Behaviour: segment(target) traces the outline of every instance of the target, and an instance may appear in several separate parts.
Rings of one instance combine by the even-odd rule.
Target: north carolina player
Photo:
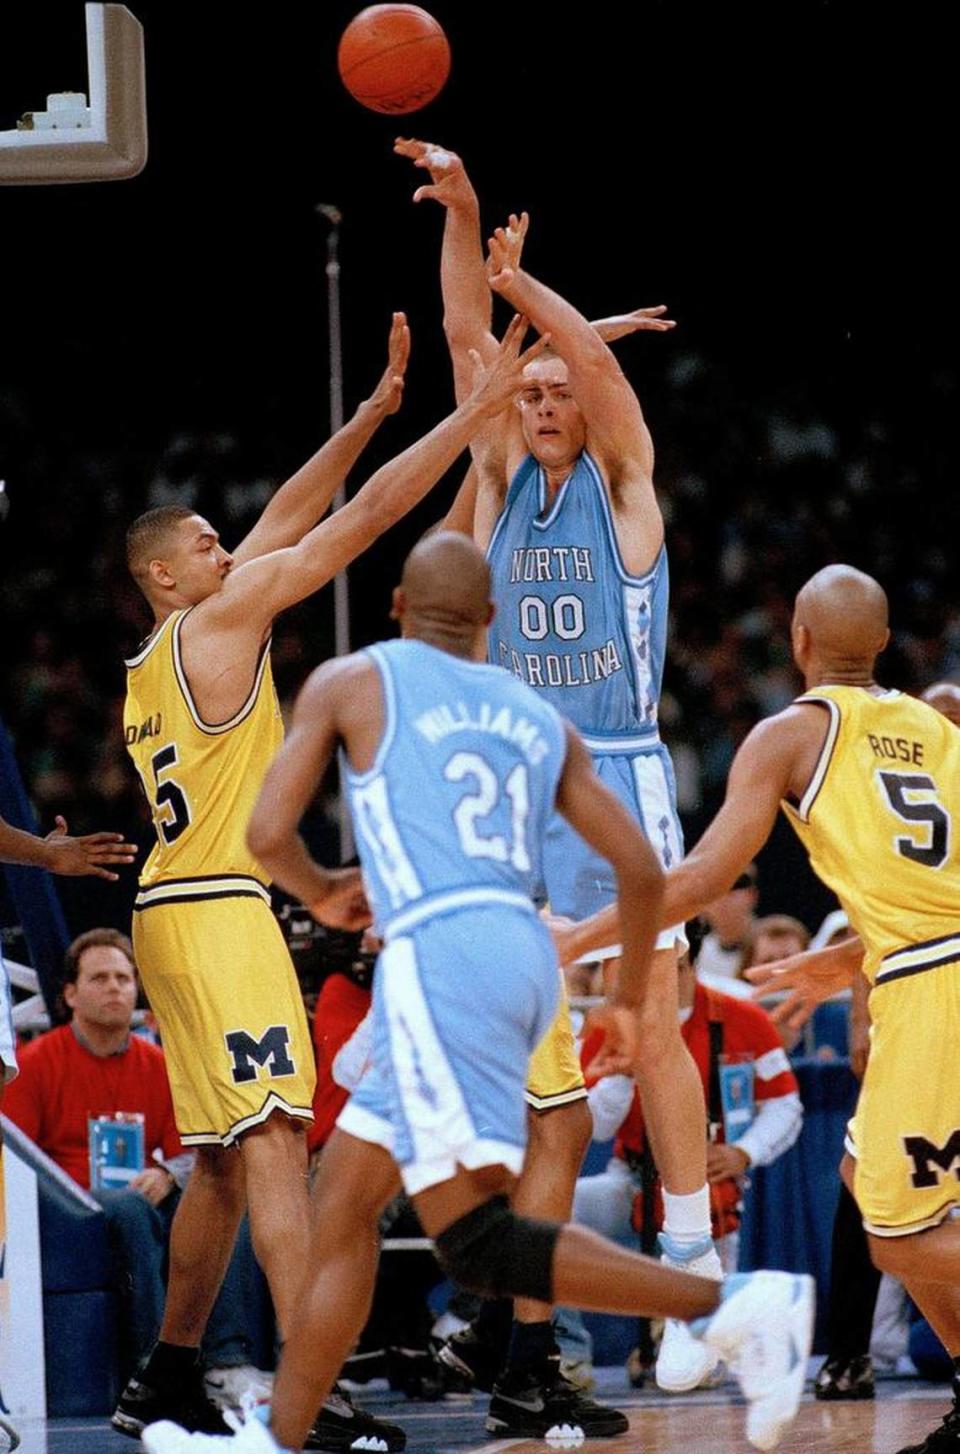
[[[158,842],[145,867],[135,911],[133,937],[143,981],[162,1030],[178,1126],[185,1143],[197,1147],[197,1164],[173,1222],[168,1295],[159,1344],[122,1395],[113,1424],[133,1436],[148,1422],[170,1412],[193,1427],[223,1429],[201,1398],[198,1343],[225,1269],[244,1204],[248,1204],[254,1245],[285,1337],[294,1322],[307,1238],[305,1122],[311,1119],[314,1056],[295,974],[271,911],[266,873],[245,845],[246,822],[282,733],[269,665],[269,634],[274,616],[319,589],[427,493],[489,415],[505,407],[534,348],[518,358],[525,324],[512,323],[493,363],[469,399],[423,439],[378,471],[349,503],[318,525],[335,489],[382,418],[399,407],[410,340],[403,315],[394,315],[388,367],[374,398],[279,493],[232,557],[206,520],[186,509],[152,511],[134,523],[128,535],[128,561],[156,616],[155,632],[129,666],[124,735],[153,810]],[[339,1400],[323,1410],[310,1447],[349,1448],[358,1438],[380,1439],[392,1450],[403,1445],[402,1431],[361,1415]],[[357,892],[348,874],[344,895]]]
[[[668,573],[662,520],[653,485],[653,446],[636,395],[598,332],[574,307],[519,267],[527,219],[515,219],[493,237],[485,276],[477,199],[459,157],[424,142],[399,141],[396,150],[430,171],[432,182],[415,195],[437,199],[446,209],[441,269],[446,329],[458,392],[470,383],[472,350],[485,357],[490,348],[490,287],[552,338],[552,348],[526,371],[517,409],[478,436],[471,449],[477,472],[473,535],[490,559],[498,614],[490,636],[490,657],[552,701],[582,732],[600,778],[638,820],[665,868],[682,858],[672,765],[656,726],[667,622]],[[644,1054],[636,1069],[647,1125],[665,1189],[664,1256],[707,1275],[719,1275],[720,1264],[711,1243],[702,1086],[677,1025],[677,945],[683,942],[680,923],[663,932],[649,973]],[[530,1166],[517,1195],[524,1210],[567,1217],[590,1128],[583,1083],[565,1008],[531,1064],[527,1098],[539,1115],[532,1124]],[[579,919],[611,902],[615,894],[609,867],[558,819],[544,847],[545,889],[552,911]],[[663,1388],[678,1391],[694,1387],[707,1375],[703,1348],[691,1345],[680,1327],[669,1327],[661,1345],[656,1377]],[[550,1350],[549,1310],[520,1304],[511,1362],[539,1360],[546,1380]],[[651,309],[642,326],[656,330],[673,326]],[[590,1434],[620,1433],[598,1415]],[[466,1340],[452,1340],[448,1352],[459,1350],[471,1361]]]
[[[682,865],[667,876],[666,914],[690,914],[725,890],[764,844],[781,806],[808,852],[814,870],[837,895],[860,939],[790,961],[787,971],[764,966],[748,973],[763,988],[793,989],[776,1017],[796,1024],[814,1004],[847,984],[860,966],[870,982],[871,1051],[842,1169],[859,1205],[875,1265],[902,1280],[956,1363],[955,1403],[943,1426],[905,1454],[960,1449],[960,1172],[960,859],[956,838],[960,812],[960,731],[933,707],[876,685],[875,660],[889,639],[886,596],[876,580],[847,566],[833,565],[814,575],[797,596],[792,629],[793,653],[807,690],[792,706],[754,728],[733,760],[724,807]],[[575,957],[609,934],[613,917],[607,912],[563,937],[563,956]]]
[[[257,1420],[245,1422],[230,1445],[236,1454],[299,1449],[314,1412],[367,1317],[376,1269],[379,1215],[403,1183],[447,1273],[465,1286],[550,1300],[555,1293],[590,1307],[652,1311],[687,1318],[721,1308],[700,1331],[705,1338],[752,1350],[743,1361],[749,1438],[770,1449],[797,1408],[812,1324],[811,1280],[764,1272],[724,1287],[631,1254],[585,1229],[525,1218],[508,1209],[503,1195],[522,1163],[526,1126],[523,1089],[527,1058],[554,1013],[558,991],[556,955],[532,904],[542,836],[555,807],[614,862],[620,893],[624,955],[617,995],[604,1012],[620,1067],[637,1053],[639,980],[654,943],[663,876],[633,818],[597,781],[576,731],[528,688],[481,660],[492,607],[488,569],[479,551],[461,535],[441,534],[421,543],[408,559],[393,607],[405,638],[327,664],[312,675],[297,702],[291,736],[270,770],[250,825],[250,846],[281,883],[324,919],[344,920],[329,875],[312,860],[296,828],[339,742],[346,752],[359,849],[378,927],[385,940],[375,981],[372,1068],[345,1109],[321,1159],[314,1197],[314,1238],[294,1324],[275,1383],[270,1436]],[[561,1389],[541,1398],[529,1387],[524,1403],[528,1437],[583,1440],[572,1401]],[[228,1444],[163,1423],[143,1433],[149,1454],[200,1454]],[[516,1409],[500,1410],[492,1400],[487,1428],[499,1432]]]

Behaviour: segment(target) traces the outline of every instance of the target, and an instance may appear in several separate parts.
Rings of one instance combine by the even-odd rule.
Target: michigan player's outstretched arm
[[[697,844],[681,863],[667,872],[662,927],[682,922],[700,912],[706,904],[725,894],[766,842],[773,827],[782,799],[800,802],[808,786],[826,735],[826,713],[813,704],[793,704],[781,713],[756,725],[736,754],[729,776],[724,804]],[[617,926],[617,905],[613,905],[576,924],[554,929],[560,959],[566,964],[613,941]]]
[[[313,860],[297,828],[339,744],[350,732],[351,724],[359,721],[361,730],[379,735],[381,709],[376,668],[368,658],[354,655],[326,662],[311,674],[298,696],[286,741],[268,770],[247,829],[247,845],[275,882],[306,905],[314,916],[335,928],[358,929],[371,923],[359,869],[327,870]]]
[[[586,422],[586,445],[608,477],[621,547],[628,570],[641,575],[652,566],[663,540],[663,523],[653,486],[654,448],[636,395],[612,353],[588,320],[570,303],[520,267],[520,253],[527,224],[525,213],[520,219],[512,214],[507,228],[498,228],[489,241],[487,268],[489,285],[515,307],[522,298],[523,309],[540,332],[550,332],[553,346],[567,366],[571,390]]]
[[[234,565],[241,565],[257,557],[298,542],[325,514],[337,490],[384,419],[399,410],[410,349],[410,334],[404,313],[394,313],[388,344],[388,361],[382,377],[370,397],[360,404],[352,418],[277,491],[255,525],[234,552]]]
[[[623,946],[617,986],[603,1015],[608,1031],[600,1074],[631,1071],[640,1042],[640,1024],[637,1012],[643,1010],[648,991],[647,976],[661,920],[665,878],[654,853],[634,817],[597,777],[588,751],[573,726],[565,722],[567,751],[557,791],[556,808],[579,834],[614,867],[619,894],[614,908],[617,922],[617,937]]]
[[[310,531],[298,545],[258,558],[230,572],[221,591],[201,603],[207,626],[233,629],[243,635],[263,633],[279,612],[312,594],[365,550],[381,534],[417,504],[461,454],[483,422],[506,408],[516,393],[524,366],[540,354],[546,341],[540,339],[524,352],[520,351],[527,320],[514,317],[490,366],[480,370],[471,396],[423,438],[380,469],[344,507]]]
[[[65,876],[97,876],[115,882],[119,876],[104,865],[127,864],[133,861],[137,851],[136,846],[124,842],[122,833],[100,832],[80,837],[69,837],[67,821],[58,814],[56,830],[43,837],[15,828],[0,817],[0,862],[39,867]]]
[[[818,1005],[851,985],[856,979],[863,962],[864,946],[859,937],[854,935],[839,944],[805,952],[745,970],[745,976],[755,987],[755,997],[760,998],[786,991],[786,998],[771,1009],[771,1019],[792,1031],[800,1030]]]

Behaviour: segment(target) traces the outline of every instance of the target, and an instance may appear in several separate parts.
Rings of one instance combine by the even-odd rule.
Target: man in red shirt
[[[136,1112],[143,1116],[145,1165],[124,1188],[93,1192],[104,1208],[115,1259],[121,1312],[120,1351],[125,1375],[153,1345],[162,1316],[169,1231],[181,1186],[189,1172],[193,1158],[184,1152],[177,1133],[163,1051],[130,1031],[138,990],[131,941],[114,929],[94,929],[76,938],[66,952],[62,999],[72,1016],[71,1022],[38,1037],[20,1050],[20,1076],[7,1087],[4,1112],[81,1187],[90,1190],[89,1119]],[[233,1333],[235,1309],[225,1302],[222,1320]]]

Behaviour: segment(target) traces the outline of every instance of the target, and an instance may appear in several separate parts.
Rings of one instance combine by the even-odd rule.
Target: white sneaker
[[[691,1333],[687,1323],[674,1319],[666,1319],[655,1365],[655,1380],[658,1387],[665,1392],[678,1393],[690,1391],[705,1384],[714,1374],[720,1359],[714,1351]],[[662,1258],[664,1264],[692,1274],[721,1281],[722,1269],[719,1256],[711,1243],[708,1250],[684,1262],[665,1251]]]
[[[252,1365],[230,1365],[208,1369],[203,1380],[207,1391],[212,1402],[220,1409],[240,1409],[248,1405],[271,1400],[273,1384],[273,1374],[259,1369]]]
[[[746,1436],[754,1448],[772,1450],[795,1417],[801,1397],[812,1340],[815,1302],[814,1281],[811,1276],[777,1272],[758,1272],[730,1276],[723,1285],[721,1305],[703,1327],[702,1339],[730,1365],[748,1402]]]
[[[4,1417],[0,1416],[0,1454],[12,1454],[12,1451],[18,1448],[20,1443],[20,1436],[11,1423]]]
[[[156,1422],[143,1429],[140,1436],[142,1445],[148,1454],[284,1454],[270,1433],[255,1415],[242,1420],[228,1410],[224,1413],[225,1421],[236,1431],[229,1435],[213,1435],[189,1432],[171,1421]]]

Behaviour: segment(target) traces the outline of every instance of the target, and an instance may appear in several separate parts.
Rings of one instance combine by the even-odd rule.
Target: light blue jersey
[[[409,639],[380,644],[368,650],[381,676],[386,722],[374,764],[365,774],[347,773],[359,852],[376,921],[387,934],[398,923],[421,922],[437,899],[478,902],[491,892],[529,903],[540,877],[540,847],[552,813],[565,754],[565,730],[552,706],[496,668],[460,659],[424,643]]]
[[[522,1166],[527,1128],[523,1090],[529,1056],[548,1028],[556,1011],[560,978],[551,938],[534,910],[531,895],[540,878],[542,844],[553,810],[566,747],[564,727],[553,708],[497,667],[462,660],[419,641],[399,640],[369,648],[382,683],[385,724],[375,761],[367,773],[347,773],[358,845],[368,893],[385,946],[377,965],[372,1016],[373,1061],[338,1120],[341,1130],[391,1151],[411,1195],[453,1176],[457,1167],[506,1166],[516,1174]]]
[[[490,631],[490,658],[538,691],[577,726],[587,739],[626,736],[655,739],[665,648],[669,588],[666,552],[662,548],[651,570],[641,578],[630,575],[623,566],[608,497],[594,459],[584,451],[548,510],[544,473],[533,456],[527,456],[513,478],[487,552],[493,576],[497,615]]]
[[[607,492],[594,458],[584,450],[549,508],[544,473],[532,454],[525,458],[514,476],[488,548],[497,613],[490,631],[489,656],[550,702],[579,728],[602,781],[615,793],[642,826],[665,868],[682,857],[682,835],[676,811],[674,775],[668,752],[659,739],[657,718],[665,655],[669,586],[665,547],[645,576],[633,576],[624,568]],[[610,865],[583,842],[562,818],[554,817],[544,848],[544,891],[555,912],[580,919],[613,902],[617,885]],[[657,940],[662,947],[673,943],[678,934],[669,928]]]

